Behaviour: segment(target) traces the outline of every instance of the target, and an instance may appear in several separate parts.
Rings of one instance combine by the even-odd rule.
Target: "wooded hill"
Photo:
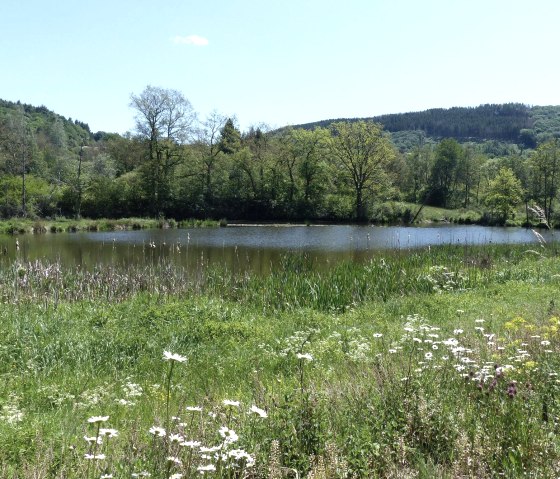
[[[496,141],[517,144],[527,148],[534,148],[537,144],[555,137],[560,137],[560,106],[528,106],[517,102],[507,104],[488,104],[475,107],[455,107],[447,109],[437,108],[424,111],[384,115],[360,119],[354,118],[326,120],[294,126],[294,128],[314,129],[316,127],[327,127],[334,122],[345,121],[371,120],[383,124],[386,131],[401,134],[395,136],[398,143],[407,137],[402,133],[409,133],[418,138],[419,134],[436,141],[446,138],[453,138],[460,142],[475,141],[473,142]]]
[[[271,131],[257,127],[241,133],[234,120],[216,112],[199,119],[188,100],[178,91],[149,86],[129,99],[136,116],[135,132],[124,134],[92,132],[86,123],[61,116],[46,108],[0,100],[0,218],[20,216],[35,218],[60,216],[121,218],[134,216],[258,220],[303,220],[408,222],[412,209],[403,202],[466,210],[470,221],[484,212],[488,222],[519,221],[518,206],[542,205],[547,219],[560,224],[559,194],[560,190],[560,106],[530,107],[521,104],[485,105],[474,108],[433,109],[424,112],[387,115],[365,119],[331,120]]]
[[[88,124],[77,120],[67,119],[43,106],[36,107],[31,105],[11,102],[0,99],[0,120],[19,110],[26,116],[28,125],[35,137],[37,142],[40,147],[60,147],[62,142],[71,148],[81,145],[83,138],[93,136]]]

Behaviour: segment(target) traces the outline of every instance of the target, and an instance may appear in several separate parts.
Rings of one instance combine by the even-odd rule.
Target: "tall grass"
[[[344,264],[328,270],[317,269],[304,255],[287,256],[279,270],[266,277],[205,267],[190,271],[162,263],[151,267],[99,268],[89,271],[39,263],[14,265],[0,273],[0,292],[4,302],[0,316],[0,478],[28,478],[140,477],[145,471],[155,478],[186,477],[305,477],[309,478],[390,477],[558,477],[560,466],[559,418],[560,314],[557,295],[560,285],[560,265],[552,252],[536,255],[523,247],[444,248],[378,257],[366,265]]]
[[[309,308],[325,311],[343,311],[367,301],[384,301],[395,295],[433,294],[448,291],[461,291],[514,280],[540,281],[543,276],[558,273],[560,268],[553,252],[549,258],[522,245],[513,246],[458,247],[444,246],[423,250],[381,254],[364,264],[344,262],[327,269],[318,267],[306,255],[288,254],[274,271],[265,276],[244,270],[236,272],[220,266],[210,266],[203,261],[189,269],[165,260],[147,265],[100,265],[88,270],[78,267],[65,267],[57,263],[16,261],[0,271],[0,296],[5,302],[38,301],[55,305],[62,301],[122,301],[138,293],[149,293],[161,298],[180,295],[204,295],[252,304],[265,311],[270,310]]]

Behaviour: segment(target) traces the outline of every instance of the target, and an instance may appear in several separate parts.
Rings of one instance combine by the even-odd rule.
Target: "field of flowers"
[[[560,260],[554,248],[502,247],[447,247],[375,257],[366,265],[345,264],[318,272],[300,255],[287,256],[283,267],[268,277],[236,275],[222,269],[191,273],[167,265],[129,270],[107,268],[94,271],[67,270],[55,264],[14,264],[0,273],[0,478],[271,478],[427,478],[560,477]]]

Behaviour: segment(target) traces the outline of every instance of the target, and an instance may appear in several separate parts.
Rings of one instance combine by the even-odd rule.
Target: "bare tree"
[[[130,106],[136,110],[136,130],[146,143],[146,156],[143,170],[148,198],[153,213],[157,215],[161,214],[171,194],[171,182],[175,168],[182,162],[185,157],[184,151],[180,146],[191,140],[194,132],[194,126],[196,115],[190,102],[178,91],[151,86],[147,86],[139,96],[131,95],[131,101]]]
[[[213,110],[206,119],[198,131],[198,138],[196,144],[198,150],[201,158],[203,173],[203,191],[204,201],[206,205],[211,207],[213,203],[213,174],[220,154],[222,153],[220,149],[221,132],[228,118]]]

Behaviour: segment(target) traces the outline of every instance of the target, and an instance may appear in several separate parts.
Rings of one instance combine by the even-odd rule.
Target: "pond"
[[[317,263],[326,265],[345,260],[362,262],[389,250],[403,251],[446,244],[474,245],[491,244],[538,243],[535,235],[530,229],[471,226],[443,225],[427,227],[392,227],[341,225],[315,226],[268,226],[229,226],[225,228],[206,228],[69,233],[13,236],[0,236],[0,264],[7,264],[15,259],[22,261],[46,260],[64,265],[88,268],[101,264],[121,265],[142,264],[154,264],[165,261],[170,261],[189,268],[218,263],[234,270],[249,270],[266,273],[289,252],[301,252]],[[540,231],[548,242],[557,240],[551,232]]]

